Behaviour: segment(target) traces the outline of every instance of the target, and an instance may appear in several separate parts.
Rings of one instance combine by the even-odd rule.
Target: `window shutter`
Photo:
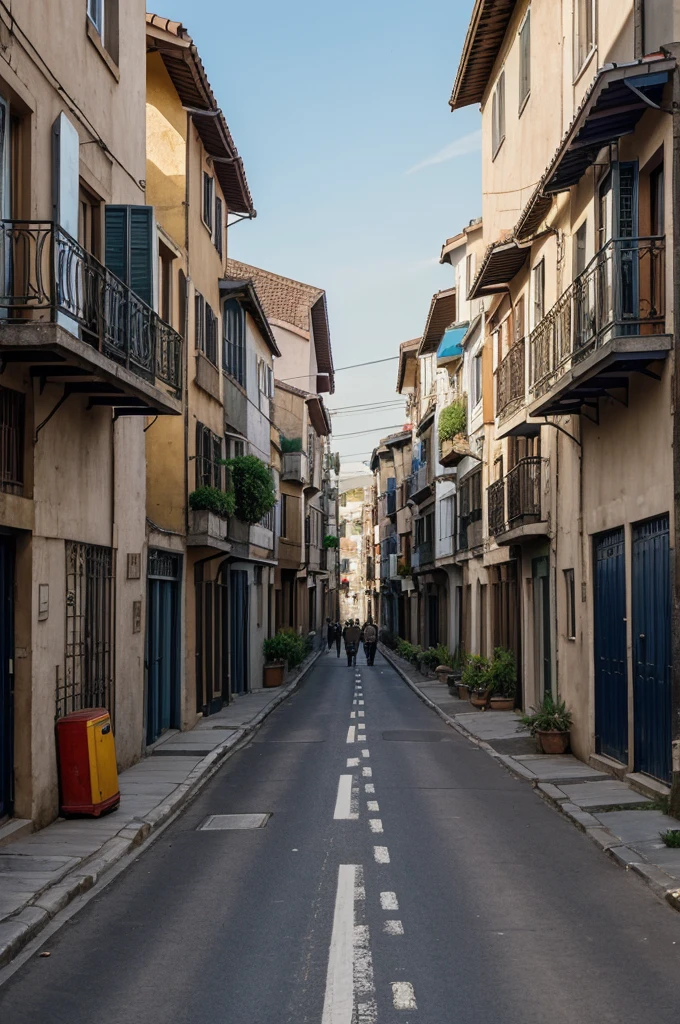
[[[205,321],[204,308],[205,306],[203,296],[196,291],[195,296],[195,348],[200,351],[204,351],[205,345]]]
[[[153,206],[144,206],[106,205],[105,210],[105,261],[107,268],[127,285],[149,306],[153,306]]]

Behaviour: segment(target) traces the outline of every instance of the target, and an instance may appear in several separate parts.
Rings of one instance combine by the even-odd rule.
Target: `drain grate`
[[[272,812],[261,813],[223,814],[210,815],[199,825],[197,830],[250,830],[264,828]]]

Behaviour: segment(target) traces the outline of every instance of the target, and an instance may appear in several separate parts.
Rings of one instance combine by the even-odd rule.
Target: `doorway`
[[[146,693],[146,743],[151,744],[167,729],[180,727],[180,701],[179,694],[180,672],[180,617],[181,557],[166,551],[150,550],[148,558],[147,600],[146,665],[147,680]]]
[[[14,540],[7,537],[0,537],[0,819],[12,814],[13,796],[13,685],[14,645]]]
[[[537,693],[539,701],[543,699],[544,695],[552,692],[552,672],[550,622],[549,560],[546,555],[532,559],[533,612],[534,624],[534,662],[536,674]]]
[[[247,570],[232,570],[229,575],[230,599],[230,670],[232,694],[241,694],[249,691],[249,587]]]
[[[595,575],[594,584],[594,654],[596,751],[624,763],[628,762],[628,736],[625,565],[624,532],[622,527],[597,536],[594,542]]]

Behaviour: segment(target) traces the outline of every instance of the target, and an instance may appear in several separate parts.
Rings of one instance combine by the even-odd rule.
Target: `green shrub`
[[[520,720],[521,724],[529,729],[532,736],[538,731],[570,731],[572,724],[572,713],[566,709],[565,701],[555,700],[550,692],[546,692],[542,701],[539,705],[530,709],[530,713],[523,715]]]
[[[397,573],[402,578],[406,578],[411,577],[412,573],[412,568],[410,564],[403,564],[398,566]]]
[[[339,544],[339,540],[337,536],[331,535],[326,535],[323,541],[323,545],[325,549],[334,549],[338,548]]]
[[[303,661],[307,652],[308,644],[307,638],[300,637],[294,630],[287,628],[281,630],[273,637],[266,639],[263,644],[263,652],[267,661],[286,660],[289,668],[295,667]]]
[[[441,644],[436,647],[431,647],[424,651],[421,658],[421,662],[425,664],[427,668],[433,671],[441,665],[453,666],[453,659],[448,649],[445,645]]]
[[[228,460],[224,463],[230,468],[235,500],[235,515],[241,521],[250,524],[258,523],[268,511],[275,507],[276,497],[271,470],[256,456],[248,455]]]
[[[399,656],[412,663],[414,666],[419,667],[423,652],[419,645],[413,645],[402,639],[397,639],[396,652]]]
[[[468,655],[463,668],[461,678],[461,682],[474,690],[480,689],[481,690],[486,689],[489,685],[489,670],[490,668],[488,659],[482,655]]]
[[[465,433],[467,425],[467,403],[465,399],[461,398],[456,400],[442,410],[439,417],[439,441],[451,440],[457,435]]]
[[[280,434],[280,446],[283,454],[298,452],[302,452],[302,440],[300,437],[290,438],[285,437],[283,434]]]
[[[676,829],[669,829],[660,833],[660,838],[667,847],[674,848],[680,848],[680,830]]]
[[[225,492],[218,488],[209,486],[202,486],[189,494],[189,507],[195,511],[209,511],[223,518],[235,514],[235,497],[232,491]]]
[[[511,650],[501,647],[495,647],[494,656],[489,669],[489,679],[493,695],[510,698],[515,696],[517,680],[516,663],[514,654]]]

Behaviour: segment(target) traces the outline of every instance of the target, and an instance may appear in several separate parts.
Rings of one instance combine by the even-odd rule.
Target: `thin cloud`
[[[481,150],[482,133],[480,129],[456,140],[432,156],[418,163],[409,169],[405,173],[410,175],[430,166],[446,162],[455,158]]]

